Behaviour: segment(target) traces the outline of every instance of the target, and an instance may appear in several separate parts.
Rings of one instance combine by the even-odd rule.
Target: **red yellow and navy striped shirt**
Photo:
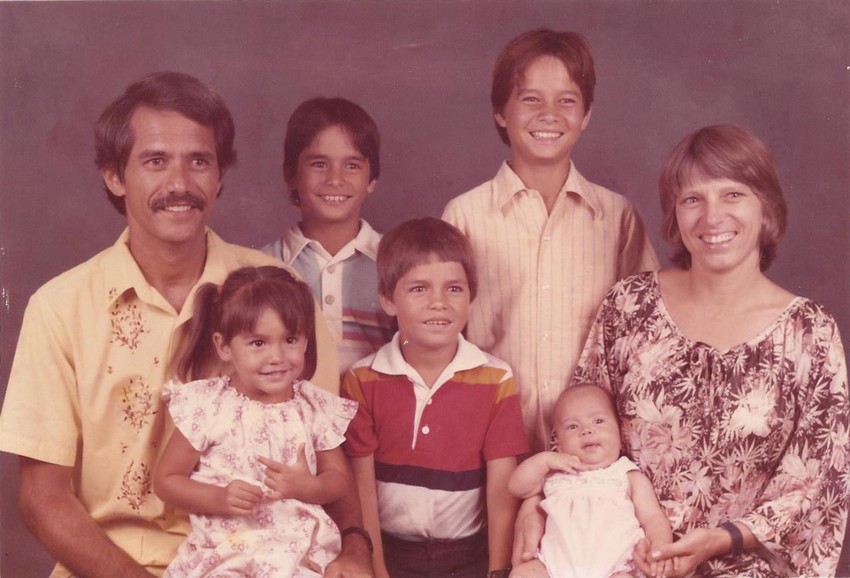
[[[346,434],[345,452],[354,457],[374,456],[379,515],[382,530],[406,539],[459,539],[479,532],[485,525],[486,461],[528,453],[528,447],[522,420],[519,397],[510,367],[502,361],[482,351],[460,336],[457,355],[432,387],[427,387],[416,370],[405,361],[400,351],[397,334],[391,343],[384,346],[375,354],[356,363],[343,379],[342,395],[358,401],[358,411]]]

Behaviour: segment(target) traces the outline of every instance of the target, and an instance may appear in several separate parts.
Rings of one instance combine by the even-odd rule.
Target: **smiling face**
[[[585,111],[585,106],[580,88],[572,79],[565,65],[558,59],[552,56],[541,56],[531,62],[501,112],[495,113],[496,122],[506,130],[510,142],[513,168],[519,173],[524,169],[568,162],[572,152],[583,130],[587,127],[591,115],[589,110]]]
[[[387,314],[397,317],[400,340],[409,342],[402,349],[406,360],[416,368],[415,360],[422,356],[433,357],[444,356],[447,363],[454,357],[457,347],[458,336],[467,323],[471,299],[465,268],[458,262],[443,262],[432,259],[424,264],[413,267],[400,278],[393,292],[391,300],[381,295],[381,304]]]
[[[360,209],[368,194],[374,190],[377,181],[370,179],[370,162],[354,145],[349,135],[338,124],[322,130],[300,154],[295,175],[287,183],[291,190],[296,191],[305,226],[358,224]]]
[[[580,385],[569,388],[559,400],[555,410],[555,434],[559,452],[576,456],[586,465],[594,469],[604,468],[618,460],[621,450],[621,443],[619,427],[612,403],[606,392],[597,386]]]
[[[763,218],[762,204],[755,192],[744,184],[728,179],[701,178],[695,175],[691,183],[684,187],[676,200],[676,222],[684,245],[690,254],[692,268],[716,272],[725,272],[741,268],[750,268],[754,271],[759,271],[760,248],[760,235]]]
[[[236,370],[231,383],[242,394],[252,399],[265,403],[278,403],[292,398],[292,384],[301,378],[304,372],[307,338],[303,335],[294,335],[287,330],[278,314],[272,308],[266,308],[260,315],[252,332],[236,334],[229,342],[225,342],[221,333],[214,333],[214,339],[217,352],[223,361],[232,362]]]
[[[121,178],[115,169],[103,169],[102,176],[111,193],[125,199],[131,247],[138,244],[145,246],[175,246],[191,242],[203,242],[204,228],[221,188],[220,173],[216,155],[214,130],[195,122],[176,112],[140,107],[133,113],[130,124],[134,137],[134,142]]]

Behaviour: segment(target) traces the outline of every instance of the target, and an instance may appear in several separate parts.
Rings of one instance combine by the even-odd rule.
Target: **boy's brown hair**
[[[377,263],[379,282],[379,294],[387,299],[391,299],[399,279],[414,267],[428,263],[433,259],[443,262],[459,262],[465,271],[470,293],[470,300],[474,300],[477,290],[477,277],[474,252],[467,238],[456,228],[447,222],[431,217],[426,217],[405,221],[383,236],[378,248]]]
[[[380,135],[375,121],[361,106],[349,100],[339,97],[317,97],[301,103],[292,114],[289,119],[285,136],[283,170],[285,181],[290,182],[296,178],[300,154],[309,146],[319,133],[333,126],[338,126],[347,134],[355,148],[369,161],[370,181],[377,180],[380,175]],[[291,198],[296,205],[298,191],[291,191]]]
[[[537,58],[543,56],[551,56],[562,62],[573,80],[579,87],[583,98],[585,116],[592,106],[596,81],[595,68],[589,46],[583,36],[569,31],[559,32],[544,28],[540,28],[523,33],[512,40],[504,47],[498,58],[494,67],[491,94],[491,105],[494,113],[502,114],[505,106],[514,90],[520,83],[527,68]],[[505,128],[496,123],[496,127],[503,142],[510,146],[509,139]]]

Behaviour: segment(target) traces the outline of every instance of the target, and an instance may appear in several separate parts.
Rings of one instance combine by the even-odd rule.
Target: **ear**
[[[377,179],[373,179],[368,185],[366,189],[367,194],[369,194],[373,193],[376,187],[377,183]]]
[[[397,309],[392,300],[387,298],[382,295],[379,295],[380,304],[385,313],[390,316],[395,317],[397,314]]]
[[[591,108],[587,110],[582,121],[581,128],[583,132],[587,127],[589,123],[592,113],[592,105]]]
[[[117,169],[109,168],[105,168],[100,170],[103,181],[112,194],[118,197],[124,197],[126,193],[126,189],[118,172]]]
[[[215,332],[213,335],[213,341],[217,352],[222,361],[227,362],[232,361],[232,353],[229,344],[225,342],[224,337],[221,333]]]
[[[506,128],[506,120],[503,115],[500,112],[496,111],[498,112],[494,112],[494,117],[496,122],[500,127],[505,128]]]

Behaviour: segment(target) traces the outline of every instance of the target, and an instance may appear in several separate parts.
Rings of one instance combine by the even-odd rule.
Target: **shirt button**
[[[545,341],[549,341],[550,337],[548,333],[543,333],[542,336],[542,340]]]
[[[427,435],[428,434],[430,433],[430,429],[429,426],[426,425],[421,429],[422,433]]]
[[[543,240],[547,242],[551,240],[551,236],[549,235],[544,235],[543,238]]]
[[[324,299],[324,302],[328,305],[332,305],[335,301],[335,299],[333,295],[326,295]]]
[[[546,284],[542,285],[542,290],[544,291],[548,291],[550,290],[550,286],[549,284]]]
[[[333,273],[334,273],[336,268],[335,265],[332,264],[327,267],[327,272],[332,274]]]
[[[433,401],[433,399],[429,399],[426,403],[426,405],[431,405]]]

